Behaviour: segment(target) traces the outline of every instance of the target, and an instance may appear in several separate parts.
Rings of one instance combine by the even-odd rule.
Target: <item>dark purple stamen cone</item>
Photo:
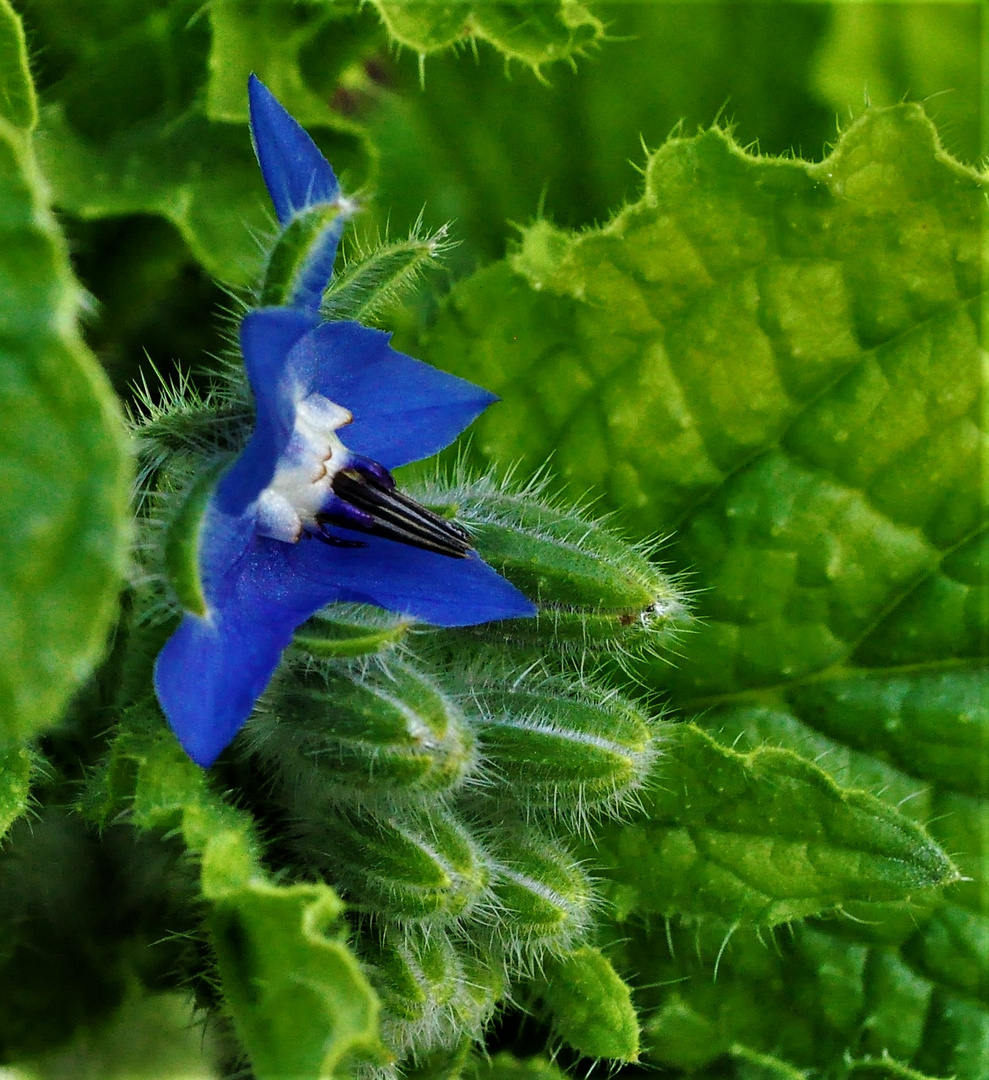
[[[469,536],[460,526],[441,517],[398,490],[390,472],[377,462],[363,457],[357,458],[337,472],[332,481],[332,488],[340,503],[315,516],[321,526],[334,525],[381,537],[455,558],[465,558],[472,549]]]

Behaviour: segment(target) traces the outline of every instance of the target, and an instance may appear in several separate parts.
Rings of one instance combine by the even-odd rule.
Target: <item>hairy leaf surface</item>
[[[753,915],[728,879],[708,886],[723,908],[701,971],[670,957],[664,934],[653,931],[631,961],[643,981],[689,979],[662,995],[646,1025],[657,1061],[696,1068],[739,1042],[763,1053],[785,1043],[795,1066],[826,1067],[845,1052],[893,1053],[903,1064],[934,1074],[978,1078],[985,1072],[984,941],[987,928],[985,842],[987,717],[985,653],[989,627],[985,566],[983,359],[980,337],[985,177],[947,156],[919,105],[867,111],[820,164],[748,154],[720,130],[669,141],[648,159],[645,194],[603,227],[572,235],[543,220],[526,230],[515,256],[480,272],[456,288],[430,339],[430,359],[486,382],[508,402],[480,422],[475,447],[481,456],[539,463],[547,454],[578,489],[592,488],[639,534],[676,532],[665,554],[696,583],[702,624],[676,668],[655,664],[646,676],[717,739],[754,748],[767,742],[815,759],[844,785],[870,792],[925,824],[965,877],[939,900],[912,895],[907,904],[846,883],[833,900],[858,921],[799,928],[784,957],[770,963],[760,943],[724,947],[716,989],[703,985],[732,925]],[[802,1020],[767,1024],[733,999],[753,993],[753,970],[775,967],[781,1015],[800,986],[813,987]],[[699,916],[697,891],[675,895],[677,857],[654,864],[650,896],[668,896],[664,910]],[[653,855],[653,822],[626,829],[616,875],[644,873],[644,850]],[[771,830],[782,834],[807,820],[798,800]],[[847,969],[855,994],[819,982],[830,968]],[[796,886],[800,863],[789,851],[775,868]],[[773,867],[773,844],[760,855],[746,848],[763,873]],[[650,902],[634,893],[625,911]],[[783,796],[775,780],[764,795]]]

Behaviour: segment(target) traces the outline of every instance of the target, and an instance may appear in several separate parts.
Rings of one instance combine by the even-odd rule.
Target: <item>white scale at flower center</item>
[[[347,464],[350,454],[335,432],[352,421],[352,414],[345,408],[315,392],[300,400],[296,408],[295,425],[291,438],[277,465],[274,477],[258,498],[256,529],[260,535],[291,543],[297,542],[305,529],[318,529],[315,516],[327,503],[332,493],[332,481],[337,472]]]

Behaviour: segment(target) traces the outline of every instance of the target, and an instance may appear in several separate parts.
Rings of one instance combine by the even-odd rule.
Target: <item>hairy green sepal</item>
[[[547,949],[553,952],[569,948],[589,927],[593,892],[590,880],[567,846],[534,830],[513,828],[509,823],[497,823],[488,839],[493,858],[491,888],[499,908],[494,930],[506,948],[532,954]]]
[[[584,1056],[633,1063],[638,1060],[640,1037],[638,1020],[629,988],[603,953],[592,946],[584,946],[562,956],[547,959],[536,990],[551,1016],[554,1032],[568,1045]]]
[[[506,988],[506,977],[500,965],[483,962],[474,947],[461,937],[454,938],[441,927],[408,924],[403,927],[390,927],[380,939],[369,941],[365,955],[372,982],[380,995],[386,1012],[383,1024],[383,1038],[401,1052],[427,1041],[442,1045],[456,1045],[464,1034],[477,1038]]]
[[[203,589],[200,571],[200,557],[207,507],[222,472],[228,465],[229,461],[216,461],[202,473],[183,496],[177,510],[167,529],[164,550],[166,573],[176,597],[184,610],[204,618],[209,610]]]
[[[487,855],[469,829],[441,804],[380,811],[339,809],[299,823],[316,863],[330,869],[349,903],[360,910],[385,914],[399,919],[425,920],[442,925],[467,915],[485,893],[491,876]]]
[[[449,246],[446,226],[431,235],[422,235],[416,228],[407,239],[381,244],[369,252],[349,258],[343,269],[334,276],[324,296],[320,312],[328,320],[355,320],[366,324],[373,323],[381,310],[393,304],[413,286],[425,270],[435,266]]]
[[[332,203],[320,204],[297,213],[279,236],[272,250],[265,268],[259,299],[259,306],[294,306],[299,304],[303,293],[303,283],[314,260],[318,259],[326,245],[335,241],[334,234],[338,237],[342,227],[342,221],[351,211],[341,199]]]

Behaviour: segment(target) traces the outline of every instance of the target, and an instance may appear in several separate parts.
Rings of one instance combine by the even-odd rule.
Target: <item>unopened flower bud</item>
[[[331,813],[320,821],[307,823],[312,834],[306,839],[309,850],[320,852],[319,859],[352,906],[396,918],[447,923],[467,913],[486,892],[490,876],[487,856],[468,829],[446,808],[435,806],[382,813],[368,811]]]
[[[288,786],[297,812],[318,815],[329,801],[360,802],[417,797],[444,792],[456,787],[474,764],[474,740],[458,709],[432,682],[409,665],[393,660],[383,669],[373,668],[365,673],[343,670],[288,671],[273,689],[261,715],[256,716],[245,732],[251,747]]]
[[[384,1006],[382,1033],[387,1044],[400,1057],[411,1051],[417,1056],[457,1042],[466,1034],[478,1037],[506,987],[506,976],[503,964],[497,955],[478,956],[467,942],[453,939],[442,927],[414,924],[399,927],[393,924],[377,939],[364,941],[363,952],[371,967],[372,980]]]
[[[499,910],[495,930],[505,948],[522,962],[529,960],[543,948],[557,951],[568,948],[588,927],[593,903],[593,891],[591,882],[570,851],[557,841],[532,831],[501,830],[491,838],[493,861],[491,886]]]
[[[580,685],[570,687],[560,678],[533,687],[476,687],[471,695],[478,711],[472,721],[478,733],[482,752],[492,771],[491,797],[531,807],[551,808],[580,822],[587,812],[613,812],[633,797],[645,780],[657,755],[656,728],[636,706],[615,694]]]
[[[501,490],[490,477],[433,490],[421,497],[431,505],[454,505],[459,521],[466,525],[481,556],[538,605],[537,619],[503,621],[478,628],[474,633],[519,642],[545,642],[549,637],[564,647],[621,650],[658,648],[672,641],[690,618],[681,587],[649,559],[647,550],[626,541],[578,509],[550,505],[538,488],[516,492]]]
[[[343,658],[376,653],[402,640],[413,622],[408,618],[365,605],[334,604],[313,616],[296,631],[293,640],[294,647],[312,656],[323,658]]]

